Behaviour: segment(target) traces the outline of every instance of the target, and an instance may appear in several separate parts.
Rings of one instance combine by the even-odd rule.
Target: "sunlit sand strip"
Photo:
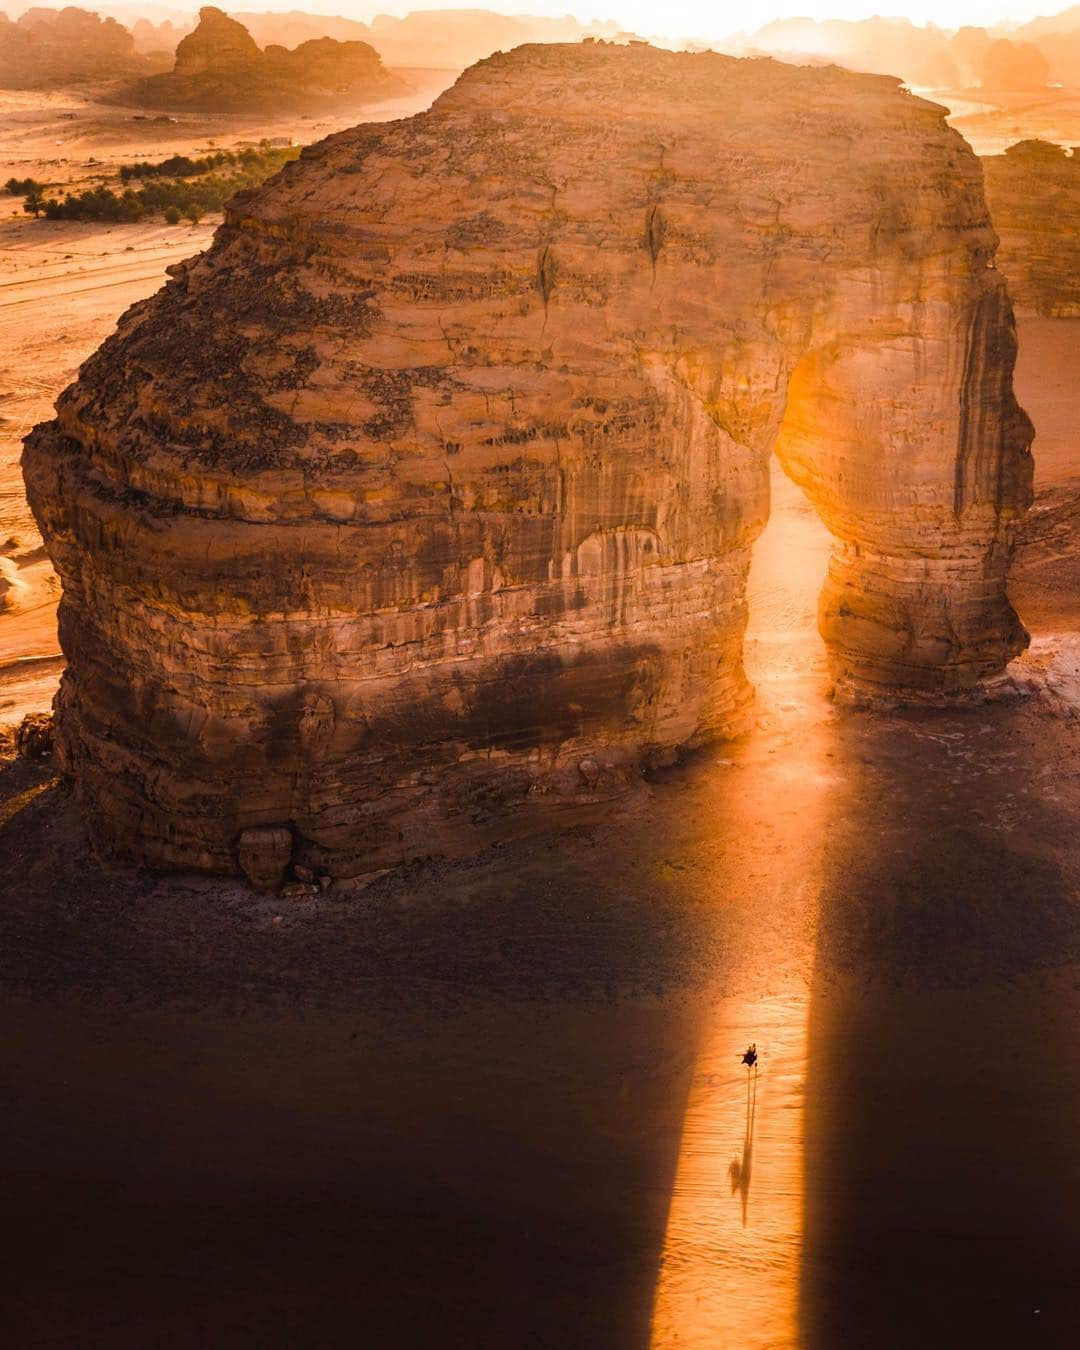
[[[757,996],[718,1000],[705,1026],[689,1095],[654,1305],[651,1338],[653,1350],[701,1346],[701,1350],[780,1350],[797,1345],[803,1236],[804,1103],[809,1004],[807,985],[795,978],[780,976]],[[746,769],[758,786],[746,808],[746,829],[767,825],[776,832],[779,851],[766,881],[757,923],[782,923],[786,932],[804,935],[806,959],[812,953],[821,879],[815,866],[786,861],[808,856],[804,848],[783,849],[783,839],[817,837],[835,781],[829,757],[831,736],[822,712],[824,651],[815,631],[816,604],[830,541],[826,530],[798,490],[772,465],[772,516],[756,547],[748,586],[750,619],[746,647],[748,675],[756,685],[765,741],[749,748]],[[750,1043],[756,1043],[760,1064],[749,1076],[738,1059]]]
[[[719,1003],[696,1069],[686,1115],[654,1308],[651,1343],[655,1350],[682,1347],[741,1350],[772,1350],[797,1344],[800,1261],[802,1249],[803,1111],[808,1001],[804,990],[747,1003]],[[757,1075],[740,1067],[738,1056],[755,1037],[761,1060]]]

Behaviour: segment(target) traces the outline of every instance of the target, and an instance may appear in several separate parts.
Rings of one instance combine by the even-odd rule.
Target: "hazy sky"
[[[946,27],[974,24],[988,26],[1005,21],[1023,22],[1040,14],[1053,14],[1067,7],[1065,3],[1048,3],[1044,0],[901,0],[878,0],[794,0],[793,4],[777,0],[754,4],[717,0],[533,0],[492,0],[487,4],[471,0],[392,0],[374,6],[361,0],[339,0],[339,4],[297,0],[284,4],[277,0],[271,8],[307,8],[319,12],[339,12],[366,19],[379,12],[400,14],[412,9],[483,7],[505,13],[573,14],[582,19],[610,18],[643,33],[720,35],[755,29],[773,18],[799,16],[854,19],[882,13]],[[243,8],[262,8],[255,0],[244,0]]]
[[[166,13],[195,12],[203,2],[234,12],[305,10],[317,14],[336,14],[368,22],[378,14],[402,14],[412,10],[481,8],[508,14],[573,15],[582,20],[607,19],[647,36],[715,39],[739,32],[751,32],[775,18],[797,17],[857,19],[883,14],[952,29],[967,24],[989,27],[1001,23],[1022,23],[1041,14],[1056,14],[1069,7],[1067,0],[927,0],[757,0],[757,4],[733,0],[101,0],[35,0],[59,8],[64,3],[77,3],[109,13],[163,17]],[[16,16],[25,10],[33,0],[0,0],[0,9]]]

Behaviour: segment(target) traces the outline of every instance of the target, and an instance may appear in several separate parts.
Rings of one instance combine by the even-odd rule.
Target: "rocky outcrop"
[[[124,93],[125,100],[144,106],[181,110],[281,113],[355,106],[406,92],[407,86],[400,78],[385,69],[377,52],[365,42],[338,42],[329,38],[313,39],[290,51],[274,45],[261,50],[244,26],[214,7],[204,7],[197,28],[178,43],[173,71],[143,79]]]
[[[15,23],[0,14],[0,85],[8,87],[42,87],[74,81],[131,76],[140,66],[131,34],[116,20],[72,7],[59,10],[36,8],[28,10]]]
[[[139,53],[145,55],[156,55],[163,54],[174,56],[178,43],[190,28],[174,24],[172,20],[166,19],[157,25],[145,18],[138,18],[130,27],[135,49]]]
[[[984,54],[981,83],[984,88],[995,91],[1012,91],[1045,89],[1049,76],[1049,63],[1038,47],[1031,43],[1015,42],[1003,38],[990,43]]]
[[[291,858],[316,875],[338,876],[479,843],[531,823],[563,819],[625,791],[642,767],[740,727],[749,692],[740,661],[750,549],[768,514],[768,458],[775,446],[837,537],[821,618],[839,687],[943,696],[999,672],[1026,639],[1003,589],[1013,521],[1029,499],[1030,427],[1012,396],[1013,328],[975,157],[937,108],[882,77],[627,46],[525,47],[478,64],[420,117],[346,131],[310,148],[267,186],[234,202],[211,250],[179,268],[164,291],[133,309],[27,444],[24,465],[30,501],[64,585],[59,630],[69,665],[58,701],[58,744],[106,853],[164,864],[236,870],[240,841],[264,885],[283,865],[285,829]]]
[[[996,262],[1007,278],[1010,294],[1020,314],[1050,317],[1080,317],[1080,160],[1075,152],[1044,141],[1028,140],[1009,147],[1003,154],[983,158],[986,192],[994,225],[1000,240]]]

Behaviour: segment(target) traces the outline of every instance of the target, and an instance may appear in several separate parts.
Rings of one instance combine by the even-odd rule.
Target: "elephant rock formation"
[[[24,467],[33,506],[64,585],[59,627],[69,665],[58,700],[58,741],[103,851],[127,859],[251,874],[271,886],[291,863],[339,877],[432,853],[465,850],[529,823],[557,821],[623,792],[643,766],[740,727],[749,692],[740,661],[750,549],[768,514],[768,458],[774,448],[836,536],[820,620],[840,689],[943,697],[998,673],[1027,639],[1004,593],[1011,529],[1030,496],[1030,426],[1011,394],[1014,332],[975,156],[935,107],[885,77],[627,45],[523,46],[474,66],[427,113],[396,123],[360,126],[314,145],[265,187],[235,200],[210,250],[182,266],[160,294],[134,307],[27,443]]]

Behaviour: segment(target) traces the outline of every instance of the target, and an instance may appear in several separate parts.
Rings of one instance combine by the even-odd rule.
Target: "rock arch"
[[[767,459],[774,446],[837,536],[821,621],[842,686],[948,695],[1000,670],[1026,640],[1003,589],[1012,523],[1029,500],[1031,428],[1012,396],[1013,331],[975,157],[936,108],[884,78],[645,47],[524,47],[474,66],[425,115],[330,136],[260,191],[235,200],[211,250],[181,267],[161,294],[133,308],[27,445],[24,467],[31,501],[64,585],[59,627],[69,665],[58,700],[59,739],[102,850],[151,863],[234,871],[241,839],[274,830],[279,855],[337,876],[482,841],[622,792],[642,765],[738,727],[749,694],[740,659],[749,550],[767,515]]]

